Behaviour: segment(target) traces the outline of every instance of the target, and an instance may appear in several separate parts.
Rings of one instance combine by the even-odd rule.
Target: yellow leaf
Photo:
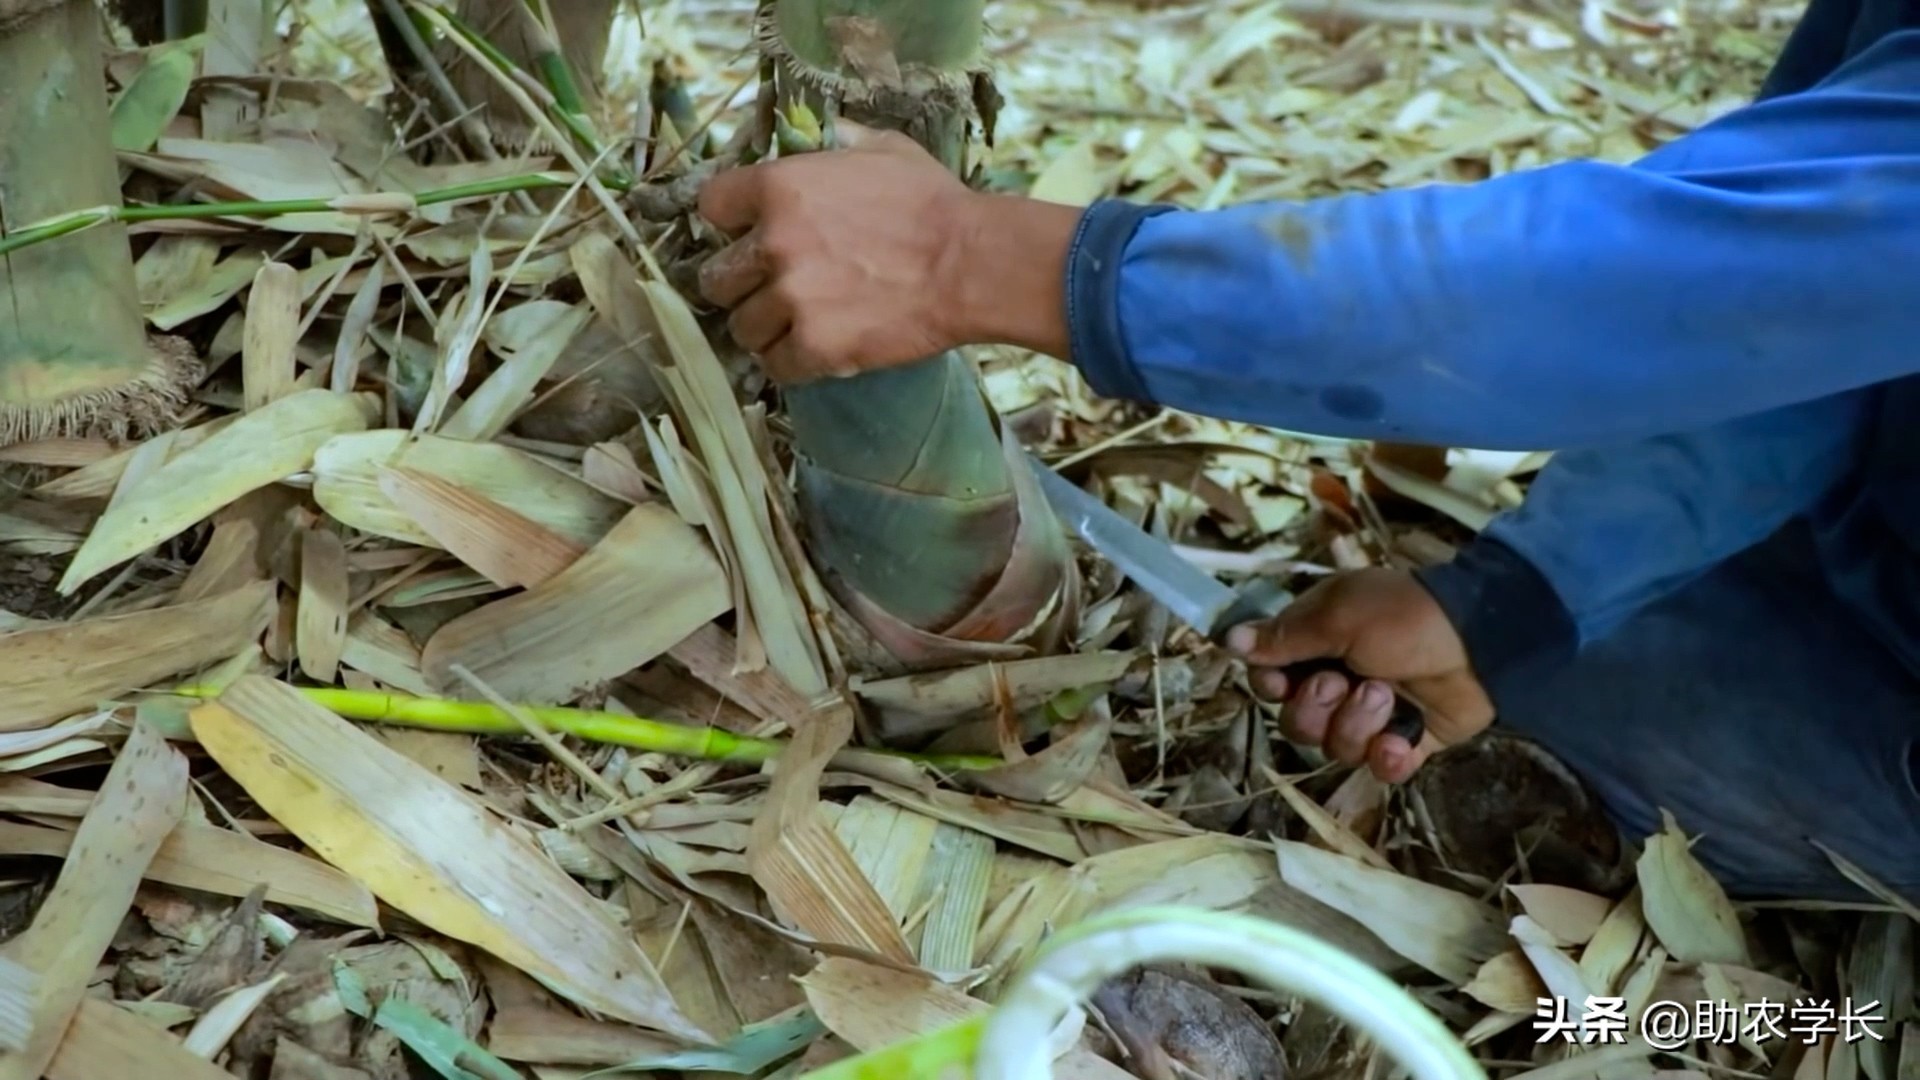
[[[428,679],[443,687],[453,686],[453,665],[462,665],[511,701],[539,704],[560,704],[584,689],[645,664],[730,608],[729,588],[718,561],[697,532],[659,504],[634,507],[606,537],[559,574],[526,591],[495,602],[447,623],[429,642],[422,657]]]
[[[1558,944],[1564,946],[1583,945],[1591,939],[1610,911],[1613,903],[1604,897],[1563,886],[1540,884],[1516,884],[1508,886],[1528,916],[1553,936]]]
[[[1690,844],[1669,811],[1662,810],[1663,829],[1648,838],[1636,865],[1645,919],[1658,939],[1677,962],[1715,962],[1749,966],[1744,930],[1725,892],[1692,854]]]
[[[619,520],[626,506],[527,453],[499,444],[470,442],[430,435],[411,441],[406,431],[385,428],[332,439],[315,454],[313,499],[334,519],[344,525],[387,538],[437,548],[440,543],[381,488],[382,471],[402,467],[445,480],[539,524],[583,548],[593,545]]]
[[[382,900],[439,933],[475,946],[526,972],[582,1007],[689,1041],[706,1043],[710,1038],[683,1015],[647,957],[598,902],[558,868],[527,836],[493,817],[456,788],[359,729],[318,707],[284,684],[248,675],[190,716],[195,734],[214,759],[258,804],[323,858],[357,878]]]
[[[71,595],[79,586],[106,569],[137,556],[174,537],[247,494],[312,467],[314,452],[335,435],[364,428],[369,418],[366,400],[313,388],[282,397],[243,416],[193,448],[175,456],[122,495],[102,517],[74,557],[58,588],[62,595]]]

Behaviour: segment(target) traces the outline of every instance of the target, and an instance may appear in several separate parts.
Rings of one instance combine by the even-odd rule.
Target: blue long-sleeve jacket
[[[1920,671],[1920,0],[1815,0],[1755,102],[1626,166],[1581,160],[1464,184],[1200,212],[1102,201],[1084,215],[1068,265],[1072,358],[1096,392],[1318,435],[1449,445],[1560,450],[1519,510],[1501,517],[1453,562],[1421,575],[1459,627],[1489,688],[1540,663],[1559,662],[1630,614],[1803,514],[1813,520],[1834,585],[1918,675]]]

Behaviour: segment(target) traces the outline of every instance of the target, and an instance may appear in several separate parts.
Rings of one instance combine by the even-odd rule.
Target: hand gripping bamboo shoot
[[[799,495],[815,563],[840,600],[904,666],[923,668],[1053,651],[1075,618],[1079,581],[1067,540],[1020,458],[1020,447],[994,413],[968,360],[951,352],[910,366],[789,388],[786,398],[799,458]],[[976,120],[990,139],[994,93],[983,63],[984,0],[762,0],[756,30],[782,106],[804,103],[816,116],[840,115],[869,126],[903,131],[964,177]]]

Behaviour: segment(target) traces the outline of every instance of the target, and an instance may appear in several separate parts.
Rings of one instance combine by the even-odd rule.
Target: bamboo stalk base
[[[196,350],[183,338],[151,334],[147,340],[151,355],[145,371],[132,379],[43,401],[0,402],[0,447],[47,437],[98,437],[116,441],[131,438],[143,438],[176,425],[204,371]]]

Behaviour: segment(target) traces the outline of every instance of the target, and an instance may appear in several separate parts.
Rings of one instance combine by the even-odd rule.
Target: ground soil
[[[55,588],[60,576],[59,560],[43,556],[20,555],[0,549],[0,611],[35,619],[58,619],[66,608],[69,601],[59,595]]]

